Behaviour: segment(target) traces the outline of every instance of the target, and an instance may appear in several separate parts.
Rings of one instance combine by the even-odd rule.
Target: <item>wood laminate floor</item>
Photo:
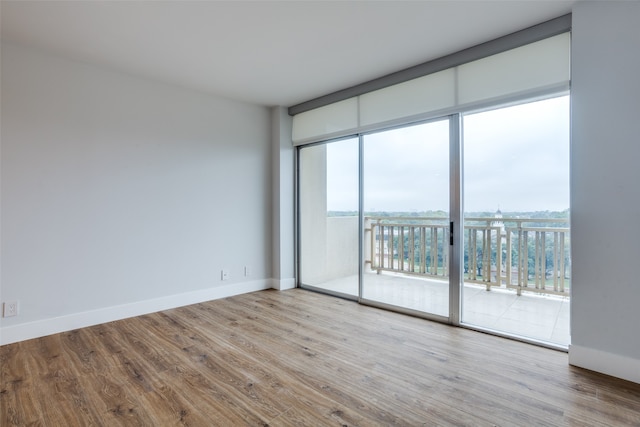
[[[368,307],[316,293],[296,289],[288,291],[262,291],[128,319],[0,347],[2,384],[0,388],[1,426],[26,425],[61,426],[178,426],[386,426],[395,425],[418,426],[527,426],[538,425],[605,426],[640,425],[640,386],[569,366],[564,353]]]

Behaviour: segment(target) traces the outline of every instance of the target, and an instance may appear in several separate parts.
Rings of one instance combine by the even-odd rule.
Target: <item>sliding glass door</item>
[[[364,267],[362,297],[366,301],[445,317],[449,316],[449,149],[449,120],[440,120],[363,135]]]
[[[341,140],[299,148],[299,277],[301,286],[392,309],[565,348],[569,343],[570,264],[569,193],[569,96],[558,97],[472,112],[358,135]]]
[[[470,114],[463,116],[464,236],[464,279],[461,323],[563,346],[569,345],[569,296],[571,285],[569,247],[570,241],[569,212],[569,95]]]

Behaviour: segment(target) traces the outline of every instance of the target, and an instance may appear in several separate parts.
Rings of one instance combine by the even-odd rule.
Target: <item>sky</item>
[[[500,208],[503,212],[524,211],[560,211],[569,208],[569,97],[565,96],[531,103],[463,116],[463,198],[465,212],[495,211]],[[404,211],[449,210],[449,159],[448,120],[434,122],[369,134],[364,136],[364,199],[365,211]],[[327,148],[327,210],[358,210],[358,140],[354,138],[329,144]]]

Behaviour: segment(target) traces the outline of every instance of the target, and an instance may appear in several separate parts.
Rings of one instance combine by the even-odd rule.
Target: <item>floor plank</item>
[[[405,426],[428,425],[450,426],[577,425],[640,425],[640,385],[569,366],[564,353],[364,306],[352,302],[294,288],[289,291],[262,291],[137,317],[0,347],[0,426],[27,425],[83,425],[298,426]]]

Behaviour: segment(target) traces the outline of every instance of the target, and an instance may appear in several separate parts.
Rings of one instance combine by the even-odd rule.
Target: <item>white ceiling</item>
[[[379,77],[492,39],[568,13],[575,1],[397,1],[227,1],[2,1],[0,6],[2,39],[50,51],[68,58],[96,64],[120,71],[230,98],[258,104],[288,106]]]

